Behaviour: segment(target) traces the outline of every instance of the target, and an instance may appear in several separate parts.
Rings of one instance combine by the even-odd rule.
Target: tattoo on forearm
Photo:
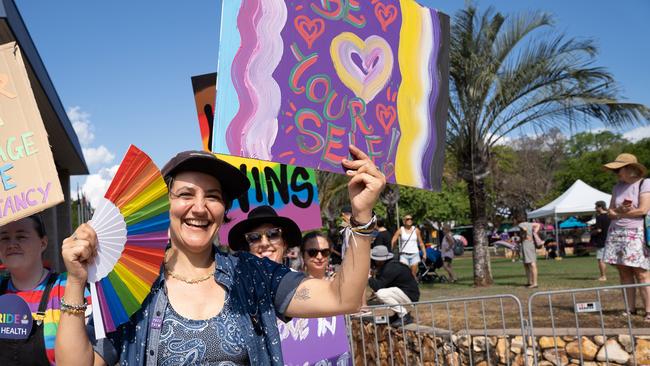
[[[310,299],[310,292],[308,288],[302,288],[297,291],[294,296],[295,296],[296,299],[305,301],[309,299]]]

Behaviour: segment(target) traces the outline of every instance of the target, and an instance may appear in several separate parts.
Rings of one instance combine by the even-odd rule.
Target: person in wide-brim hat
[[[647,172],[647,168],[643,164],[639,163],[637,158],[635,155],[627,153],[623,153],[618,155],[614,161],[603,165],[603,169],[604,168],[608,170],[615,171],[620,169],[624,167],[630,167],[636,169],[641,177],[646,176]]]
[[[302,238],[301,232],[298,226],[292,219],[278,215],[276,211],[270,206],[266,205],[255,208],[250,211],[246,220],[241,221],[231,228],[228,235],[228,241],[231,249],[237,251],[247,251],[260,257],[266,257],[277,262],[282,262],[285,253],[287,249],[300,245]],[[272,229],[280,229],[279,232]]]
[[[647,172],[646,167],[638,162],[636,156],[628,153],[619,154],[615,161],[605,164],[604,168],[616,174],[618,182],[613,188],[609,209],[607,213],[611,221],[608,227],[604,250],[602,256],[602,262],[616,266],[622,285],[643,284],[650,284],[650,254],[647,249],[645,239],[644,219],[650,210],[650,180],[644,178]],[[636,315],[636,288],[627,288],[626,314]],[[650,285],[639,289],[644,294],[645,316],[644,321],[650,324]]]

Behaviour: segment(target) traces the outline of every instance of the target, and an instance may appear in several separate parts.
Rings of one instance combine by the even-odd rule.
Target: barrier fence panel
[[[512,295],[499,295],[495,296],[469,297],[421,302],[406,305],[380,306],[373,306],[363,314],[351,315],[346,318],[354,365],[499,365],[532,365],[525,337],[527,328],[520,300]],[[411,324],[405,324],[404,319],[393,314],[408,311],[413,320]]]
[[[535,366],[544,361],[559,365],[565,365],[569,363],[613,365],[650,365],[650,329],[642,316],[633,314],[625,309],[636,309],[638,304],[642,303],[641,291],[647,289],[650,284],[636,284],[591,288],[536,292],[528,298],[528,315],[530,342]]]

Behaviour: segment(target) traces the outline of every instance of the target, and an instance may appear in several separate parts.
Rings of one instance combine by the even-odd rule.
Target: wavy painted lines
[[[397,149],[396,162],[404,162],[395,167],[396,179],[403,184],[420,187],[428,185],[428,179],[425,175],[421,165],[413,162],[422,162],[425,157],[427,137],[429,133],[430,113],[430,108],[428,104],[432,86],[429,73],[429,66],[433,41],[431,31],[431,14],[427,9],[420,6],[413,0],[402,0],[400,4],[402,12],[402,27],[400,33],[400,41],[398,56],[402,81],[399,90],[397,102],[398,110],[398,118],[402,135]]]
[[[278,122],[277,117],[280,111],[281,99],[281,90],[277,82],[273,79],[272,74],[280,62],[283,54],[284,44],[281,34],[287,20],[287,10],[283,1],[263,0],[261,10],[264,15],[256,27],[257,32],[258,46],[252,57],[248,67],[249,79],[253,88],[249,91],[255,104],[251,118],[245,122],[244,135],[245,139],[243,149],[245,156],[266,160],[272,160],[271,148],[275,141],[278,131]]]
[[[218,93],[216,93],[214,125],[213,136],[213,151],[217,152],[229,153],[229,148],[225,139],[227,128],[229,123],[235,115],[239,107],[236,91],[231,77],[218,77]],[[222,13],[219,49],[220,49],[217,68],[218,75],[226,76],[232,74],[231,66],[233,62],[236,52],[239,48],[241,43],[240,35],[237,29],[237,15],[241,6],[241,0],[229,0],[228,4],[222,2]]]
[[[247,122],[252,115],[255,104],[251,91],[253,87],[250,81],[247,67],[259,43],[256,32],[256,25],[259,21],[262,15],[261,8],[261,2],[258,0],[244,0],[237,16],[237,28],[240,34],[242,42],[240,47],[233,61],[231,73],[234,86],[239,102],[239,109],[227,128],[226,137],[230,153],[237,155],[241,155],[243,151],[242,138]]]
[[[272,73],[279,63],[282,56],[284,45],[280,33],[286,23],[287,11],[284,3],[272,0],[248,0],[243,2],[238,14],[237,27],[243,42],[233,61],[231,73],[239,104],[239,109],[227,128],[226,139],[230,153],[268,160],[272,159],[271,148],[277,135],[277,118],[281,101],[281,92],[277,83],[272,77]]]

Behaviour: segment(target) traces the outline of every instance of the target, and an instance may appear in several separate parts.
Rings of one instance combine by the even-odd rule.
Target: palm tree
[[[564,35],[536,34],[545,28],[551,29],[554,21],[550,15],[538,12],[517,16],[507,17],[490,9],[479,15],[475,6],[469,5],[466,9],[458,12],[451,29],[450,60],[450,106],[447,139],[448,146],[459,164],[458,176],[467,183],[474,229],[474,285],[479,286],[490,286],[492,279],[486,235],[487,221],[487,194],[486,179],[490,173],[491,151],[495,144],[514,131],[523,129],[541,131],[553,126],[569,128],[596,118],[608,126],[617,127],[650,120],[650,109],[643,105],[623,102],[619,99],[619,89],[612,75],[603,68],[594,66],[597,49],[591,40],[567,39]]]
[[[348,200],[347,189],[348,179],[346,175],[338,174],[325,171],[317,171],[317,185],[319,189],[319,201],[321,209],[321,213],[324,219],[328,235],[334,243],[337,239],[337,223],[336,221],[340,214],[343,206]]]

